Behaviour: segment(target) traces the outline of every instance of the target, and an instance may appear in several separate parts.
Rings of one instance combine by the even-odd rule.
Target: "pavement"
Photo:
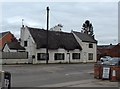
[[[85,80],[75,81],[69,82],[59,83],[47,85],[39,86],[36,87],[120,87],[119,85],[120,83],[118,82],[112,82],[108,80],[96,79],[86,79]],[[90,71],[86,73],[93,74],[94,74],[94,71]]]
[[[68,82],[60,83],[47,85],[39,86],[36,87],[118,87],[118,82],[110,82],[109,80],[105,80],[93,79],[88,79],[84,80],[76,81]]]

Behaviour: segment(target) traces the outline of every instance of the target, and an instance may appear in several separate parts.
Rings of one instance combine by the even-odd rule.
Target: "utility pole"
[[[45,8],[47,9],[47,31],[46,38],[47,36],[46,43],[47,43],[46,50],[46,64],[48,64],[49,57],[48,50],[48,35],[49,23],[49,7]]]

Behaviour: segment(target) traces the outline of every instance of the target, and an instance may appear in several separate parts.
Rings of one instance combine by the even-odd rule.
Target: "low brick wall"
[[[95,64],[94,67],[94,78],[101,79],[102,79],[102,72],[103,70],[102,65],[98,64]]]
[[[110,76],[111,76],[110,79],[112,81],[120,81],[120,66],[111,66],[110,69],[111,67]],[[113,75],[113,71],[114,71],[116,76]],[[114,77],[114,79],[111,78]]]
[[[110,68],[109,75],[109,80],[115,82],[116,82],[120,81],[120,66],[106,66]],[[98,64],[94,64],[94,78],[99,79],[104,79],[102,78],[103,72],[103,67],[106,67],[104,65]],[[113,74],[113,72],[114,72],[114,73]]]

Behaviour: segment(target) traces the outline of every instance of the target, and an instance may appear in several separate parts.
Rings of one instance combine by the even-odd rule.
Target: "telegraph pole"
[[[46,51],[46,64],[48,64],[49,57],[48,50],[48,35],[49,23],[49,7],[45,8],[47,9],[47,32],[46,37],[47,35],[46,44],[47,42]]]

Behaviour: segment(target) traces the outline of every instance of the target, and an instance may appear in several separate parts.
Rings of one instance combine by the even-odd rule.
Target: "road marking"
[[[82,72],[76,72],[72,73],[74,72],[65,74],[66,76],[71,75],[78,75],[86,73],[90,74],[94,74],[94,71],[87,71],[89,72],[85,71],[80,71]]]
[[[64,75],[68,75],[70,74],[66,74]]]

